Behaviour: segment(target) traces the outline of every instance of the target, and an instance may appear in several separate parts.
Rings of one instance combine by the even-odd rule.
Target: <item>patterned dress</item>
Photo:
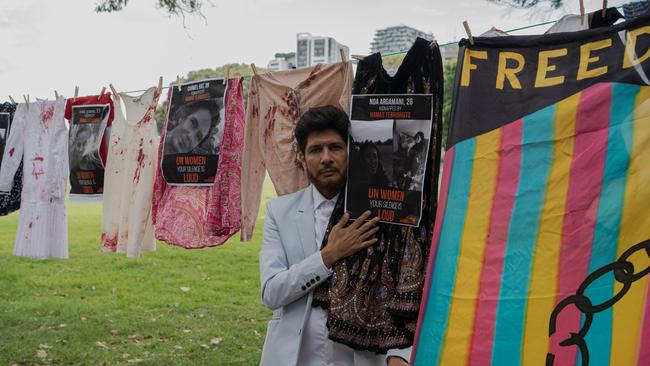
[[[38,100],[32,103],[18,105],[14,117],[12,130],[9,137],[3,158],[0,173],[0,191],[11,191],[15,174],[22,161],[24,170],[21,203],[21,212],[15,242],[14,255],[36,259],[55,258],[68,258],[68,232],[66,210],[66,187],[68,175],[68,132],[64,117],[65,98],[61,97],[54,101]]]
[[[9,192],[0,192],[0,216],[5,216],[19,209],[20,207],[20,200],[22,188],[22,183],[23,167],[22,160],[13,178],[13,184]],[[16,108],[14,104],[8,102],[0,104],[0,113],[5,113],[9,114],[9,130],[4,133],[10,133],[14,113]],[[0,154],[3,154],[4,150],[4,144],[6,144],[6,139],[0,147]],[[0,170],[2,166],[2,162],[0,160]],[[8,135],[4,138],[8,138]]]
[[[434,94],[434,117],[432,126],[423,193],[422,218],[418,227],[379,224],[378,243],[336,263],[333,267],[334,274],[314,291],[313,305],[329,309],[328,327],[330,339],[357,349],[385,353],[390,349],[412,346],[425,277],[426,267],[437,205],[437,192],[441,147],[443,84],[442,63],[439,48],[430,48],[430,41],[418,38],[407,54],[394,76],[390,76],[383,66],[381,57],[378,53],[368,56],[358,63],[353,94]],[[338,221],[344,212],[342,194],[330,218],[330,227]]]
[[[160,94],[158,88],[152,87],[137,98],[122,93],[118,94],[125,106],[125,111],[122,111],[121,103],[115,103],[116,111],[111,133],[104,179],[104,196],[101,245],[102,251],[124,253],[131,258],[138,258],[143,251],[156,251],[151,211],[151,204],[159,139],[155,125],[154,114]]]
[[[293,134],[295,126],[302,114],[312,107],[331,105],[336,106],[347,112],[350,104],[352,81],[352,65],[350,61],[326,65],[320,64],[313,67],[256,75],[251,78],[247,111],[245,145],[242,167],[242,224],[241,241],[251,241],[260,205],[263,182],[267,171],[279,196],[295,192],[309,185],[305,169],[297,160],[298,147]]]
[[[213,186],[174,186],[168,185],[162,175],[160,161],[158,163],[152,207],[157,239],[188,249],[212,247],[222,244],[241,228],[241,168],[242,150],[244,135],[244,111],[243,78],[231,78],[228,82],[225,98],[225,122],[215,182]],[[166,127],[164,127],[158,154],[162,154],[162,143]]]

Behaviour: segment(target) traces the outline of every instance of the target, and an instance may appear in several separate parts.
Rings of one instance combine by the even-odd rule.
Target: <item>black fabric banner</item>
[[[606,28],[599,28],[577,32],[552,34],[543,36],[475,37],[473,46],[465,40],[461,41],[456,79],[459,87],[454,90],[452,110],[453,121],[449,130],[447,149],[460,141],[483,134],[557,102],[599,82],[618,82],[642,85],[650,85],[650,15]]]

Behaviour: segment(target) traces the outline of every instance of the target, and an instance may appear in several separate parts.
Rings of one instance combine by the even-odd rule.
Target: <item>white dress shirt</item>
[[[319,307],[312,307],[304,329],[302,342],[297,365],[304,366],[381,366],[386,365],[386,355],[380,355],[367,351],[357,351],[345,345],[332,341],[328,338],[327,319],[327,312]],[[327,200],[313,185],[312,188],[314,207],[314,224],[316,245],[320,249],[332,213],[339,195]],[[333,271],[329,270],[330,276]]]

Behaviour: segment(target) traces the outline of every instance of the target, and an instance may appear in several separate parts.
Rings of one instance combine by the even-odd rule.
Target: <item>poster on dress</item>
[[[193,82],[172,86],[164,133],[163,150],[161,160],[161,168],[164,179],[171,185],[202,186],[208,186],[213,184],[216,176],[224,124],[224,97],[226,93],[226,86],[222,79],[210,79]]]
[[[432,107],[433,95],[401,94],[394,95],[356,95],[352,96],[351,119],[348,146],[349,161],[347,179],[345,209],[355,219],[368,209],[384,223],[412,226],[418,226],[421,218],[424,180],[425,176],[427,156],[431,137],[433,111]]]
[[[110,105],[106,104],[82,105],[72,107],[72,117],[70,121],[69,138],[69,152],[71,195],[95,195],[103,193],[104,175],[104,166],[100,154],[100,147],[106,126],[110,110]]]
[[[2,163],[2,159],[4,151],[9,133],[10,117],[9,113],[2,112],[0,115],[0,167]]]

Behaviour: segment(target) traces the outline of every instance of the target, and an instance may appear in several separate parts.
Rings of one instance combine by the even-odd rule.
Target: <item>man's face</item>
[[[341,136],[335,130],[324,130],[326,131],[314,132],[309,134],[304,154],[301,152],[299,157],[305,165],[310,182],[321,192],[332,191],[337,191],[344,185],[347,171],[347,147]]]

